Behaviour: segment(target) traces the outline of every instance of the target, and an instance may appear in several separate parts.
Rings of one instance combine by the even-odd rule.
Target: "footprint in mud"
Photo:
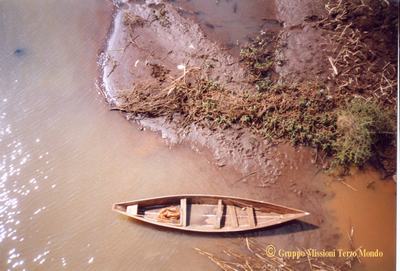
[[[26,50],[23,48],[17,48],[13,53],[14,56],[21,57],[25,55],[26,54]]]

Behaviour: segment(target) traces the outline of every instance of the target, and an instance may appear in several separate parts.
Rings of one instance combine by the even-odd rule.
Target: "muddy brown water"
[[[0,270],[189,270],[219,270],[210,261],[198,255],[192,248],[196,247],[217,251],[237,241],[238,235],[211,236],[183,234],[178,232],[162,230],[135,223],[111,212],[111,204],[117,201],[179,193],[203,193],[232,195],[266,200],[265,190],[246,183],[233,184],[240,176],[234,169],[216,167],[206,151],[194,152],[187,145],[169,146],[157,134],[139,130],[117,113],[109,111],[96,87],[98,51],[103,44],[111,19],[112,5],[108,2],[94,1],[7,1],[0,1],[0,60],[0,146],[1,152],[0,177]],[[385,258],[366,262],[367,266],[360,266],[360,270],[377,270],[372,267],[385,266],[385,270],[393,270],[394,252],[394,218],[395,186],[391,183],[382,183],[374,172],[348,183],[359,189],[356,193],[336,182],[330,186],[338,196],[326,203],[344,236],[338,244],[345,246],[349,217],[355,228],[356,243],[373,249],[377,247],[385,251]],[[268,230],[256,234],[260,242],[287,243],[296,233],[283,231],[271,236]],[[363,189],[364,179],[376,180],[375,190]],[[309,177],[310,172],[296,172]],[[364,212],[360,212],[356,206],[360,206]],[[318,175],[322,182],[325,177]]]
[[[327,202],[327,209],[333,213],[335,223],[343,234],[338,243],[338,247],[344,248],[349,247],[349,235],[353,230],[353,247],[357,248],[361,247],[371,251],[379,250],[383,253],[383,257],[373,257],[361,258],[361,264],[357,266],[354,270],[395,270],[395,260],[396,212],[396,186],[392,179],[382,181],[377,172],[369,168],[363,171],[354,170],[352,175],[345,180],[345,184],[338,182],[333,182],[329,185],[336,195],[332,200]]]
[[[278,30],[281,26],[280,22],[276,19],[276,9],[274,1],[252,0],[254,1],[226,0],[219,1],[211,0],[193,0],[191,1],[183,0],[172,1],[179,10],[181,15],[192,19],[197,22],[208,37],[218,42],[232,53],[238,55],[240,50],[239,46],[248,42],[250,38],[254,38],[259,31],[264,30]]]

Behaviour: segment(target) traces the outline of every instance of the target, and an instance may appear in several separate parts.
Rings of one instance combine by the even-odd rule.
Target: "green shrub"
[[[361,98],[357,98],[346,105],[344,109],[338,112],[337,124],[339,135],[334,145],[335,153],[335,162],[340,165],[348,165],[353,164],[361,166],[370,159],[375,153],[377,148],[381,147],[390,143],[394,135],[394,125],[389,112],[383,109],[375,103]]]

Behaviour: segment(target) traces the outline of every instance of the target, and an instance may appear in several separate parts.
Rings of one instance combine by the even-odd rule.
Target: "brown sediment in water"
[[[161,132],[163,137],[174,143],[187,142],[194,149],[204,153],[204,147],[211,150],[216,165],[220,167],[236,167],[244,176],[231,185],[246,185],[251,184],[265,188],[265,198],[292,206],[300,206],[314,215],[304,224],[292,224],[282,230],[272,230],[270,234],[296,232],[299,228],[310,230],[279,238],[274,236],[279,245],[286,248],[300,246],[316,248],[335,247],[342,232],[326,222],[334,220],[320,203],[331,196],[324,184],[329,178],[319,173],[320,167],[313,165],[326,163],[325,155],[305,148],[295,149],[287,144],[278,144],[279,140],[266,139],[265,134],[254,132],[260,122],[254,122],[244,119],[256,97],[263,101],[279,104],[287,103],[288,113],[277,111],[286,120],[301,120],[306,115],[320,114],[321,118],[327,112],[334,112],[348,96],[332,91],[340,78],[331,75],[340,66],[328,58],[328,53],[333,53],[340,40],[329,41],[338,33],[328,29],[321,19],[329,13],[319,1],[317,6],[314,1],[297,1],[288,3],[280,2],[270,9],[276,11],[266,20],[273,20],[278,25],[270,31],[282,30],[281,34],[268,41],[276,43],[272,48],[280,60],[280,64],[275,60],[272,79],[291,83],[291,87],[280,88],[274,93],[258,93],[254,91],[259,75],[264,76],[264,67],[255,71],[248,68],[248,63],[235,56],[236,45],[232,45],[232,40],[222,38],[215,42],[211,38],[218,38],[219,22],[210,17],[200,16],[193,9],[196,5],[179,8],[168,2],[146,3],[125,3],[116,11],[113,28],[103,58],[102,78],[106,97],[114,109],[123,111],[126,118],[139,123],[142,127]],[[330,129],[336,125],[336,119],[333,113],[322,121],[320,128]],[[327,84],[322,92],[319,85],[302,84],[309,81]],[[265,106],[269,110],[268,105],[257,102],[256,116]],[[210,119],[211,125],[203,123],[205,113]],[[306,111],[300,110],[310,102],[316,107],[308,107]],[[306,131],[302,143],[310,143]],[[291,132],[300,134],[310,126]],[[214,101],[222,105],[214,112]],[[219,115],[232,117],[234,124],[230,119],[218,118]],[[294,107],[300,109],[294,114],[289,110]],[[288,138],[286,133],[272,136]],[[240,8],[232,3],[232,10]],[[236,112],[238,106],[244,113]],[[270,99],[275,95],[281,99]],[[241,40],[249,39],[239,35]],[[196,93],[202,99],[196,100]],[[266,74],[271,74],[268,66]],[[299,95],[292,96],[298,90]],[[312,225],[319,227],[317,231]]]
[[[353,169],[350,174],[345,180],[339,179],[329,184],[330,190],[334,191],[335,195],[332,199],[324,203],[328,211],[332,213],[337,228],[342,234],[337,247],[348,248],[352,247],[355,249],[360,248],[370,251],[374,251],[382,252],[383,256],[373,257],[364,257],[360,258],[361,263],[354,270],[394,270],[395,263],[396,229],[396,183],[390,180],[382,181],[378,173],[373,168],[369,167],[363,170]]]

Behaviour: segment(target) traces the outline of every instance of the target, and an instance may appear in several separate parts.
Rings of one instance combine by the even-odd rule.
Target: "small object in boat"
[[[158,215],[158,218],[162,220],[169,220],[173,219],[175,220],[179,220],[180,216],[180,212],[178,208],[176,207],[167,207],[162,209],[161,209]]]
[[[215,195],[178,195],[153,198],[117,203],[113,205],[113,210],[119,213],[143,222],[163,227],[187,231],[213,233],[234,232],[246,231],[264,228],[280,224],[309,215],[308,212],[271,203],[260,201],[241,198]]]

